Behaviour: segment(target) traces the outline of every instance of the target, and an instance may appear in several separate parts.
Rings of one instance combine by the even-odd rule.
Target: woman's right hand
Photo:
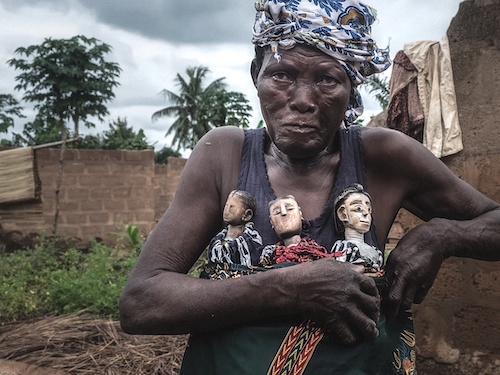
[[[366,339],[375,339],[379,334],[376,324],[380,314],[380,298],[374,280],[367,276],[363,275],[364,267],[329,259],[322,259],[302,264],[288,268],[288,278],[292,278],[291,283],[298,310],[307,318],[316,322],[340,344],[352,345]]]

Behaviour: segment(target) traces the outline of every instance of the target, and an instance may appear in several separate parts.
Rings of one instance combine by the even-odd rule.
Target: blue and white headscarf
[[[317,47],[321,51],[338,61],[345,69],[353,85],[350,101],[346,115],[346,121],[351,124],[363,111],[362,99],[356,87],[364,82],[367,76],[386,70],[391,64],[388,49],[379,49],[370,35],[372,25],[376,18],[376,10],[358,1],[352,0],[257,0],[255,4],[257,12],[253,32],[253,43],[261,47],[270,46],[276,59],[280,60],[280,48],[285,50],[293,48],[297,42]]]

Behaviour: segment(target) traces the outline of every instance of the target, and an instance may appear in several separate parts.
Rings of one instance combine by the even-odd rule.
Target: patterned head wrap
[[[257,0],[255,4],[257,12],[253,32],[253,43],[261,47],[270,46],[278,62],[281,57],[279,51],[280,47],[285,50],[293,48],[297,42],[317,47],[321,51],[337,60],[345,69],[353,85],[350,101],[346,114],[346,121],[352,123],[363,111],[362,99],[356,87],[364,82],[367,76],[384,71],[390,66],[389,49],[379,49],[370,35],[372,25],[376,18],[376,10],[356,0]]]

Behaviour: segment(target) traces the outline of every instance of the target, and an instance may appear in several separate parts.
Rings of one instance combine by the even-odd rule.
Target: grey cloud
[[[103,2],[99,0],[81,1],[88,6],[92,7],[102,21],[124,29],[135,31],[146,36],[168,41],[182,43],[239,42],[249,42],[251,37],[251,27],[254,16],[253,1],[249,0],[244,1],[218,0],[214,1],[198,0],[183,1],[179,0],[158,0],[145,3],[132,0],[123,1],[117,0]]]
[[[1,0],[5,7],[11,9],[23,6],[43,5],[49,8],[60,10],[66,10],[76,2],[81,6],[90,10],[103,23],[125,30],[140,34],[147,37],[175,43],[184,43],[195,44],[199,43],[250,42],[251,38],[251,29],[255,13],[253,0],[236,1],[232,0],[150,0],[146,1],[128,0],[52,0],[48,2],[44,0]]]

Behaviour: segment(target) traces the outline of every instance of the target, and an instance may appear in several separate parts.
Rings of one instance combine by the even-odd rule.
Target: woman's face
[[[304,158],[313,157],[331,145],[342,121],[348,104],[351,90],[351,83],[344,69],[337,61],[313,47],[308,46],[296,45],[293,49],[280,51],[282,57],[279,63],[274,57],[272,52],[267,47],[260,71],[254,66],[252,71],[260,102],[262,113],[271,139],[279,149],[290,157],[297,158]]]

